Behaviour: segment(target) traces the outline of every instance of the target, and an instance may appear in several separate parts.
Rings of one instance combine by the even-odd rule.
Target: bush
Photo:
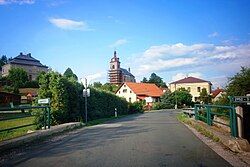
[[[161,102],[155,102],[152,107],[153,110],[167,109],[171,109],[175,107],[174,106],[173,104],[169,104]]]
[[[129,108],[128,106],[129,114],[138,113],[143,113],[144,112],[143,107],[144,106],[143,102],[136,102],[132,103],[129,103]]]

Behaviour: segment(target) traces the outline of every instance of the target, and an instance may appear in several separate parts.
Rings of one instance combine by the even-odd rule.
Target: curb
[[[45,130],[38,130],[33,133],[27,135],[12,139],[0,142],[0,151],[1,153],[8,150],[33,142],[36,140],[39,140],[45,137],[49,137],[49,136],[69,130],[81,127],[86,125],[80,122],[74,122],[72,123],[68,123],[55,126],[53,126],[49,129]]]

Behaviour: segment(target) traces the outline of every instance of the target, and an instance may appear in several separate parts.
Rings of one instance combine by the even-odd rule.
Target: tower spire
[[[116,58],[116,54],[117,54],[115,49],[114,54],[114,58]]]

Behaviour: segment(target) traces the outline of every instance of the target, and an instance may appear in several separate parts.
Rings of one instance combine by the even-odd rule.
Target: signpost
[[[50,129],[50,98],[47,98],[43,99],[38,99],[38,104],[48,104],[49,106],[45,108],[44,115],[44,120],[45,124],[44,127],[46,130],[46,124],[48,124],[48,129]],[[47,121],[46,117],[47,119],[48,117],[48,123]]]
[[[90,95],[90,89],[87,88],[87,80],[85,77],[85,86],[84,84],[85,88],[83,91],[83,97],[85,97],[85,123],[87,126],[87,97],[91,96]]]
[[[232,97],[233,102],[238,103],[250,103],[250,96],[236,96]]]

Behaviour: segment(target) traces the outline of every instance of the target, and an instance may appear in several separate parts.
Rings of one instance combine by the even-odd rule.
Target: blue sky
[[[0,0],[0,54],[9,57],[16,57],[20,52],[29,53],[44,64],[57,71],[63,73],[69,67],[76,73],[79,78],[86,77],[93,78],[92,82],[97,81],[106,82],[110,59],[112,58],[114,49],[116,49],[123,68],[130,68],[138,81],[154,72],[163,78],[166,83],[188,76],[195,76],[212,82],[215,87],[225,85],[227,78],[238,72],[241,66],[250,66],[250,1],[234,0],[211,0],[207,1],[191,0],[182,1],[174,0],[156,0],[152,1],[144,0],[55,0]]]

